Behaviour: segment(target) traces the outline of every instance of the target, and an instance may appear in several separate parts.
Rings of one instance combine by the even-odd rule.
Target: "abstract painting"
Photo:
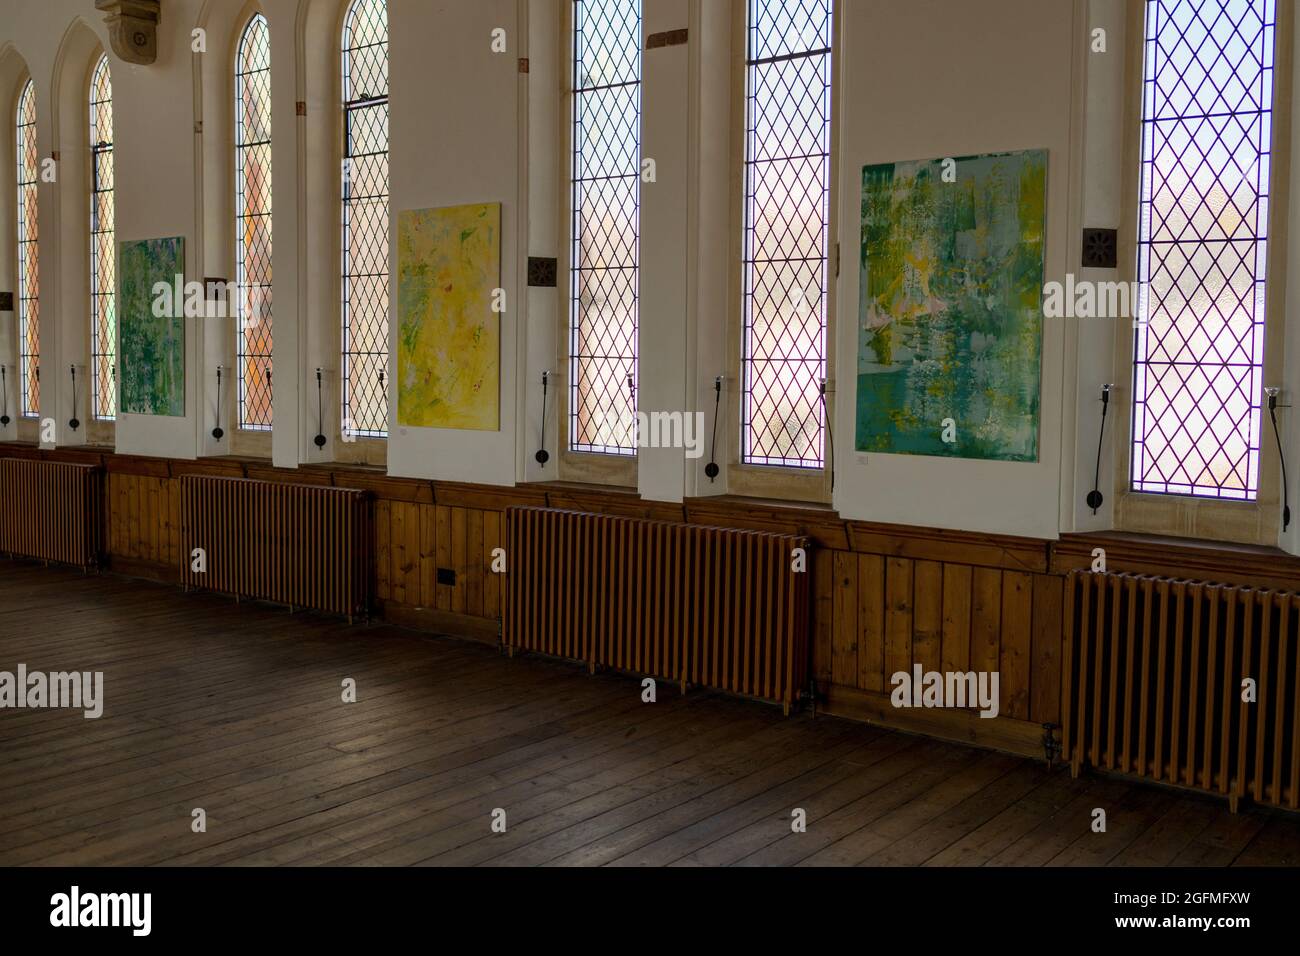
[[[118,279],[120,410],[129,414],[183,417],[185,413],[185,321],[182,302],[173,298],[170,290],[184,285],[184,241],[181,237],[120,242],[119,246]],[[159,282],[167,287],[166,308],[153,289]]]
[[[499,429],[500,329],[496,291],[500,284],[500,203],[400,211],[398,219],[398,419],[400,425],[475,430]]]
[[[855,446],[860,451],[1011,461],[1037,461],[1040,408],[1043,270],[1047,155],[1045,150],[866,166],[863,170],[861,210],[862,219]]]

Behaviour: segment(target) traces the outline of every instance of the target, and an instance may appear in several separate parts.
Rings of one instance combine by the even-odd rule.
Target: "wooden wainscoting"
[[[824,711],[889,726],[1041,757],[1044,751],[1043,724],[1062,725],[1064,601],[1066,575],[1090,567],[1096,547],[1105,548],[1109,570],[1300,591],[1300,560],[1272,549],[1211,546],[1112,534],[1066,536],[1061,542],[842,520],[831,508],[728,497],[690,499],[680,504],[643,501],[633,489],[602,489],[559,483],[509,488],[390,477],[380,468],[336,464],[277,470],[263,461],[229,458],[183,461],[120,455],[91,448],[44,451],[31,446],[4,445],[0,455],[103,465],[105,469],[105,536],[109,567],[121,573],[177,583],[181,565],[179,477],[189,473],[365,488],[374,500],[373,584],[377,612],[391,622],[498,643],[505,584],[491,570],[493,549],[505,546],[504,510],[514,504],[798,535],[812,544],[812,634],[810,667]],[[932,671],[998,670],[1000,677],[1000,715],[988,720],[971,711],[893,708],[890,676],[915,664]]]
[[[848,523],[849,548],[819,551],[815,576],[815,671],[831,712],[954,739],[979,742],[1022,753],[1043,755],[1043,723],[1060,724],[1062,579],[1047,572],[1049,556],[1047,541],[852,522]],[[892,674],[911,671],[914,665],[937,672],[999,671],[999,717],[982,718],[972,711],[897,709],[889,701]]]
[[[434,503],[430,488],[430,501],[380,499],[375,502],[376,593],[385,617],[400,623],[457,633],[496,643],[499,635],[498,623],[502,612],[502,577],[491,570],[493,550],[503,547],[504,523],[501,509]]]
[[[180,492],[178,480],[169,473],[165,462],[133,464],[132,470],[122,470],[124,461],[110,459],[107,488],[108,560],[110,568],[118,572],[168,583],[179,583],[181,567],[180,532]]]

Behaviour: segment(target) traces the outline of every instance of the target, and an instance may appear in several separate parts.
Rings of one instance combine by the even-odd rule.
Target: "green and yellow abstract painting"
[[[500,283],[500,203],[400,211],[398,219],[398,419],[400,425],[475,430],[499,429],[500,325],[493,298]]]
[[[161,284],[170,289],[184,284],[184,241],[182,237],[119,242],[117,302],[119,318],[119,408],[123,413],[160,416],[183,417],[185,413],[185,324],[182,303],[176,302],[164,308],[160,297],[155,295],[155,285]],[[173,297],[169,294],[165,298],[169,304]]]
[[[858,451],[1012,461],[1037,461],[1040,416],[1043,271],[1047,152],[1031,151],[874,165],[863,168],[861,211],[862,219],[855,444]]]

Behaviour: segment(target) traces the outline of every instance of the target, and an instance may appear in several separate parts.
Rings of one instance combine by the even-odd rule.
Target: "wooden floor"
[[[1255,809],[1233,816],[1222,802],[1118,780],[1047,772],[1042,764],[829,718],[783,717],[775,707],[661,685],[658,703],[642,704],[638,681],[538,659],[509,660],[487,646],[379,626],[364,627],[108,576],[96,576],[0,560],[0,671],[104,671],[106,710],[98,721],[71,710],[0,710],[0,864],[745,865],[1300,864],[1300,816]],[[1108,810],[1106,834],[1089,829],[1094,807]],[[494,835],[489,824],[497,807],[506,811],[507,833]],[[807,811],[807,833],[791,833],[793,809]],[[358,702],[341,702],[343,679],[356,680]],[[193,809],[206,810],[207,833],[191,832]]]

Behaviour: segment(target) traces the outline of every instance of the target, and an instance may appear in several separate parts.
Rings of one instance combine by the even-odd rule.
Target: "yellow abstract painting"
[[[495,290],[500,286],[500,203],[400,211],[398,219],[398,421],[405,426],[476,430],[499,430],[500,316],[494,309]]]

